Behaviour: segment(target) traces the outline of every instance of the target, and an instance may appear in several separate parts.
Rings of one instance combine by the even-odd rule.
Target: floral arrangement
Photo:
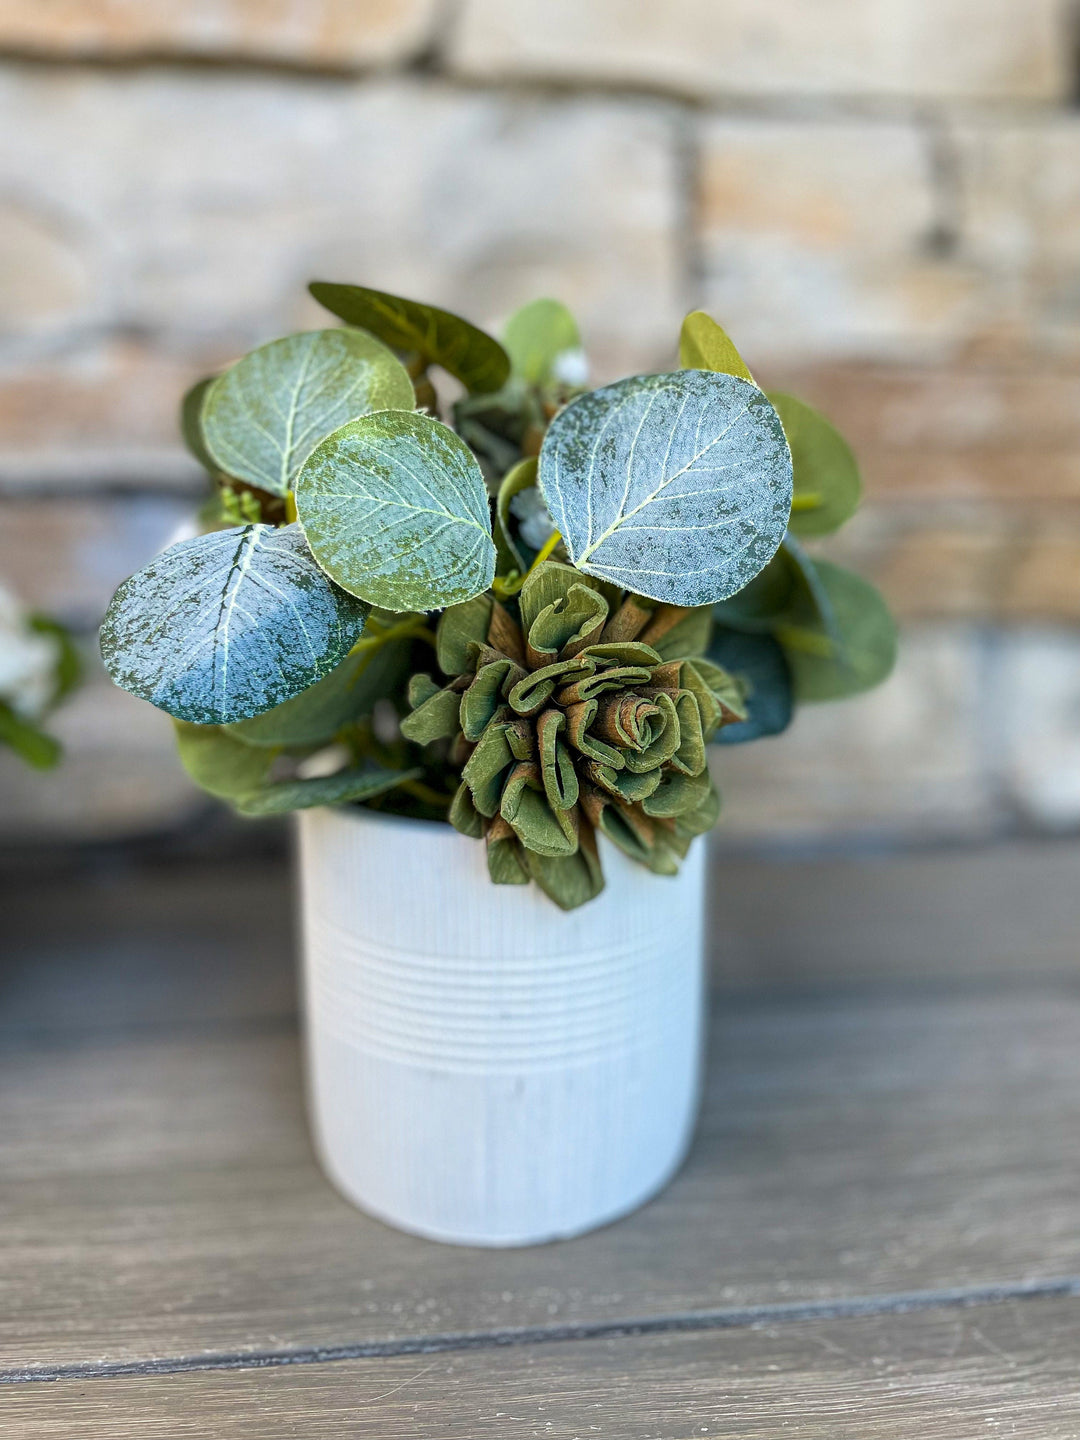
[[[25,611],[13,594],[0,586],[0,743],[36,769],[50,769],[59,762],[62,752],[60,743],[43,728],[43,722],[79,681],[81,669],[80,657],[68,630],[48,616]]]
[[[598,833],[655,873],[674,874],[692,839],[714,825],[721,805],[707,765],[709,748],[780,734],[798,702],[842,698],[879,683],[893,665],[896,629],[878,593],[860,577],[806,553],[802,541],[832,532],[856,510],[861,486],[850,448],[822,416],[796,398],[761,391],[724,330],[700,311],[683,322],[679,368],[588,390],[577,325],[560,303],[541,299],[512,316],[500,342],[452,313],[367,288],[316,282],[311,294],[345,324],[268,343],[192,389],[181,406],[184,438],[212,479],[202,534],[169,547],[117,590],[101,631],[102,655],[115,682],[174,716],[181,759],[198,784],[248,816],[344,802],[448,823],[484,844],[495,883],[535,883],[564,909],[583,904],[603,888]],[[460,398],[442,401],[431,371],[453,377]]]

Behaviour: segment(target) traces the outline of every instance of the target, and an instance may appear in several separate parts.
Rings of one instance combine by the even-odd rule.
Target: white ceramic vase
[[[304,998],[309,1104],[317,1151],[330,1178],[353,1203],[394,1226],[437,1240],[492,1247],[536,1243],[580,1233],[634,1209],[667,1183],[685,1155],[697,1113],[703,1039],[703,917],[705,844],[697,840],[676,878],[653,876],[601,839],[606,888],[595,901],[566,914],[533,886],[494,886],[488,878],[483,845],[441,824],[400,819],[353,808],[309,810],[299,815],[304,951]]]

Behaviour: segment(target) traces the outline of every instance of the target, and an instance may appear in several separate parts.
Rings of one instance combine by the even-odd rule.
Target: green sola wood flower
[[[401,725],[406,738],[421,744],[443,743],[462,778],[449,817],[463,834],[486,839],[490,876],[498,883],[526,883],[531,877],[562,908],[571,909],[594,897],[604,887],[595,832],[656,873],[673,875],[693,838],[711,828],[719,813],[719,798],[707,772],[706,745],[720,726],[746,720],[742,689],[729,673],[703,657],[712,630],[709,611],[651,603],[563,564],[547,561],[531,572],[515,602],[505,605],[487,593],[445,611],[438,626],[438,661],[450,681],[442,687],[427,675],[414,676],[409,695],[412,712]]]

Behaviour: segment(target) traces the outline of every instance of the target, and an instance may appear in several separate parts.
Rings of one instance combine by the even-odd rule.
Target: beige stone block
[[[879,839],[971,837],[990,833],[1003,821],[981,748],[984,698],[981,681],[981,653],[977,632],[965,626],[921,626],[904,631],[896,671],[878,690],[844,702],[802,706],[792,727],[784,735],[745,745],[714,748],[709,766],[725,800],[720,839],[818,839],[830,835]]]
[[[1002,790],[1029,825],[1054,831],[1074,831],[1080,824],[1080,727],[1076,724],[1080,705],[1080,635],[1053,629],[1025,629],[1002,637],[995,648],[990,679],[995,697],[995,723]]]
[[[735,339],[753,371],[798,357],[928,361],[950,355],[977,324],[983,299],[975,272],[935,250],[931,243],[938,219],[930,157],[925,138],[914,125],[886,120],[786,120],[715,117],[702,124],[699,205],[705,303]]]
[[[1064,97],[1069,85],[1068,9],[1064,0],[888,0],[670,0],[663,4],[638,0],[464,0],[449,54],[460,72],[484,78],[521,77],[644,85],[700,97],[727,95],[825,95],[1027,99]]]
[[[24,216],[62,232],[86,282],[64,294],[64,329],[43,335],[32,295],[0,314],[0,413],[9,454],[0,458],[8,475],[46,450],[58,472],[101,471],[110,463],[179,466],[173,411],[181,391],[202,369],[292,329],[334,322],[304,294],[310,278],[351,280],[441,303],[483,323],[497,323],[522,302],[549,293],[577,311],[600,377],[654,367],[673,352],[683,307],[679,293],[679,207],[675,129],[670,107],[653,101],[542,98],[467,92],[433,82],[398,80],[362,84],[208,72],[28,70],[0,75],[0,166]]]
[[[111,58],[166,55],[273,60],[295,64],[339,67],[398,62],[418,54],[432,40],[439,0],[279,0],[0,0],[0,42],[6,50],[78,58]]]
[[[1014,526],[996,509],[976,506],[938,506],[929,507],[876,506],[863,511],[835,537],[817,547],[834,560],[861,573],[880,588],[894,613],[903,619],[984,619],[998,614],[1003,581],[1012,562]]]
[[[1068,114],[1036,114],[1006,123],[992,118],[955,126],[952,134],[960,196],[961,245],[966,259],[979,268],[998,308],[992,337],[997,350],[1023,361],[1046,351],[1076,361],[1080,356],[1080,123],[1080,119]]]
[[[859,459],[868,495],[872,500],[909,501],[927,506],[946,501],[992,501],[1018,507],[1080,500],[1080,369],[1074,364],[1057,367],[1045,363],[1024,367],[983,364],[956,366],[821,365],[773,364],[760,376],[769,387],[789,390],[821,408],[847,437]]]
[[[180,534],[192,519],[195,501],[144,493],[124,496],[5,499],[0,527],[0,585],[18,595],[26,605],[60,617],[82,629],[96,629],[116,587]]]

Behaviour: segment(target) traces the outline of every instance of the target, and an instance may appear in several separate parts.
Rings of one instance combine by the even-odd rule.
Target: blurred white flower
[[[531,549],[539,551],[556,528],[539,489],[534,486],[520,492],[510,500],[510,510],[518,521],[520,536]]]
[[[30,627],[24,610],[10,593],[0,587],[0,697],[21,717],[30,720],[38,720],[48,707],[55,691],[57,666],[61,651],[60,643],[54,636],[35,632]]]
[[[584,350],[580,348],[562,351],[556,358],[552,368],[555,378],[567,385],[582,387],[587,383],[589,374],[588,361]]]

